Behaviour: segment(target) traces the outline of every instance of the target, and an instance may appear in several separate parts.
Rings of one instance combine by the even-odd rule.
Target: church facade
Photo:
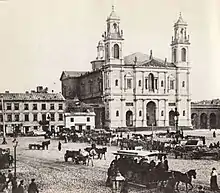
[[[191,127],[191,103],[189,83],[190,83],[190,75],[189,48],[190,45],[187,24],[180,15],[177,21],[174,25],[174,33],[171,43],[171,49],[172,59],[169,63],[166,58],[162,60],[153,56],[151,50],[149,55],[140,53],[135,53],[125,57],[123,51],[124,51],[123,42],[124,44],[123,32],[120,25],[120,19],[117,15],[113,7],[110,15],[107,19],[107,29],[102,36],[103,40],[99,41],[97,48],[97,56],[95,60],[91,62],[92,66],[92,71],[86,72],[64,71],[61,76],[62,88],[62,93],[65,98],[74,98],[76,95],[81,101],[97,105],[96,112],[96,127],[102,127],[115,128],[122,127],[134,127],[132,128],[154,126],[161,127],[174,126],[174,123],[175,107],[179,113],[178,122],[179,126]]]

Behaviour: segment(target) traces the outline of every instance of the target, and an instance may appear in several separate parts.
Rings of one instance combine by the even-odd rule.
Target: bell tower
[[[172,47],[172,62],[178,67],[186,67],[190,64],[188,64],[189,59],[188,55],[189,51],[189,44],[190,46],[188,31],[187,32],[188,25],[183,19],[181,14],[180,12],[179,18],[175,24],[174,25],[174,36],[172,36],[171,49]]]
[[[105,58],[106,64],[123,64],[123,40],[124,42],[123,35],[123,30],[120,30],[120,19],[117,15],[115,11],[115,7],[113,6],[112,5],[112,10],[110,15],[107,19],[106,21],[107,23],[107,31],[105,31],[103,35],[105,48]]]
[[[191,107],[190,82],[190,71],[189,50],[190,43],[189,40],[188,29],[188,25],[183,19],[181,14],[181,12],[177,21],[174,25],[174,36],[172,36],[171,48],[172,50],[172,62],[176,67],[176,79],[175,84],[176,108],[180,115],[179,116],[179,126],[191,126]]]

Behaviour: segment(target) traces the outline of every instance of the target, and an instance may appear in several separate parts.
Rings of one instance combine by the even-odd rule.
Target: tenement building
[[[4,93],[0,93],[1,100],[0,109],[0,116],[1,132],[3,129],[3,120],[5,125],[6,133],[11,133],[14,131],[20,132],[25,134],[31,131],[43,130],[46,128],[57,130],[57,131],[64,126],[64,117],[63,117],[65,105],[65,100],[61,93],[48,93],[47,89],[43,89],[41,86],[37,87],[37,91],[33,91],[24,93],[11,93],[7,91]],[[3,103],[3,108],[1,107]]]
[[[187,30],[188,26],[180,14],[178,19],[174,26],[174,34],[170,45],[172,57],[171,62],[166,59],[159,59],[153,56],[152,50],[149,55],[140,53],[135,53],[124,57],[124,33],[120,25],[120,19],[117,15],[114,6],[110,15],[106,21],[106,31],[102,34],[103,39],[98,42],[97,51],[97,56],[95,60],[91,62],[92,66],[92,71],[87,72],[65,71],[62,74],[60,79],[62,83],[62,93],[65,98],[70,99],[76,96],[82,101],[86,103],[92,103],[98,105],[95,109],[96,117],[96,127],[104,126],[109,128],[128,127],[140,127],[144,128],[150,126],[165,127],[170,126],[174,126],[174,111],[176,107],[179,113],[178,121],[179,126],[191,126],[191,116],[189,80],[190,75],[189,48],[190,44]]]

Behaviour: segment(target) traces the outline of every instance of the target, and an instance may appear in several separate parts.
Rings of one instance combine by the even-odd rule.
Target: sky
[[[124,30],[124,56],[137,52],[149,54],[151,49],[153,50],[153,56],[163,59],[166,57],[170,60],[171,56],[171,50],[170,45],[173,32],[173,25],[177,20],[181,11],[183,19],[188,23],[188,28],[191,43],[190,50],[191,80],[190,84],[191,88],[192,100],[198,100],[220,98],[220,10],[220,0],[104,0],[0,0],[0,63],[1,67],[0,86],[0,92],[8,91],[13,92],[24,92],[28,90],[33,90],[36,86],[40,85],[49,87],[49,91],[54,90],[57,92],[61,91],[61,83],[59,79],[63,70],[69,70],[78,71],[91,70],[91,66],[90,62],[96,58],[96,46],[106,28],[106,19],[111,11],[112,4],[115,4],[115,9],[121,20],[120,28]]]

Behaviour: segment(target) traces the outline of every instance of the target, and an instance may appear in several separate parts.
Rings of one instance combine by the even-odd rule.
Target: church
[[[95,122],[96,128],[134,128],[161,127],[175,126],[175,107],[179,113],[178,120],[178,125],[184,127],[191,127],[191,103],[189,83],[190,83],[190,75],[189,48],[190,44],[188,32],[188,25],[183,19],[181,13],[173,28],[173,36],[170,44],[172,57],[170,62],[166,59],[161,59],[154,57],[151,50],[149,55],[140,53],[136,53],[126,56],[123,53],[124,33],[120,25],[120,18],[117,14],[113,5],[110,15],[106,21],[106,31],[102,34],[103,39],[98,42],[97,49],[97,56],[95,60],[91,61],[92,71],[85,72],[71,71],[63,71],[60,79],[61,83],[62,91],[63,96],[67,99],[73,99],[77,96],[80,101],[93,105],[95,110],[96,115]]]

